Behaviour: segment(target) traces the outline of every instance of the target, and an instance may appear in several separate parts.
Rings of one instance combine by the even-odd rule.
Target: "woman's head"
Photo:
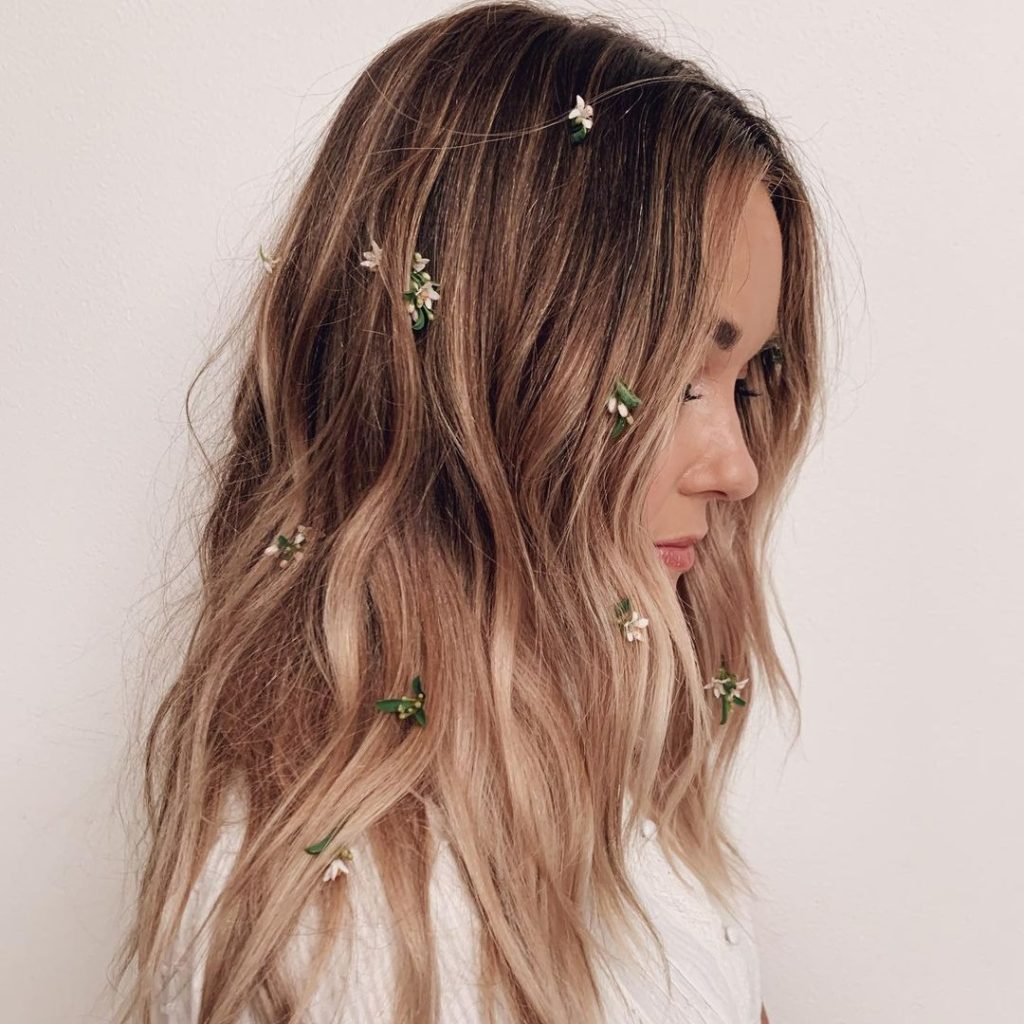
[[[358,76],[339,108],[271,248],[277,260],[238,326],[242,369],[201,548],[202,578],[192,643],[151,728],[146,761],[154,839],[134,941],[145,971],[159,947],[158,910],[199,870],[225,790],[240,783],[250,812],[229,906],[214,921],[207,981],[210,1005],[237,1005],[259,989],[265,1007],[294,1005],[296,995],[273,969],[306,902],[316,899],[344,941],[345,886],[358,884],[358,871],[322,888],[321,865],[302,850],[337,824],[372,841],[401,938],[396,1020],[422,1020],[438,998],[426,904],[425,800],[435,805],[485,927],[481,971],[521,1021],[596,1020],[585,899],[629,935],[635,902],[621,847],[624,797],[661,823],[663,842],[727,903],[742,882],[742,862],[722,823],[721,791],[745,718],[721,726],[706,681],[722,661],[750,680],[751,705],[790,691],[768,629],[762,553],[778,500],[806,444],[820,396],[817,243],[809,197],[774,127],[693,62],[661,53],[605,18],[571,17],[537,2],[468,3],[397,38]],[[413,331],[403,297],[414,252],[425,255],[441,295],[424,330]],[[666,573],[651,541],[707,528],[697,565],[686,575]],[[416,675],[427,693],[426,728],[380,713],[375,700],[405,694]],[[619,379],[641,399],[628,430],[613,438],[605,402]],[[305,525],[304,559],[282,568],[261,555],[270,540]],[[624,596],[650,620],[646,643],[626,643],[614,611]],[[579,94],[595,107],[593,128],[573,144],[567,114]],[[751,358],[777,323],[783,366]],[[727,352],[719,318],[731,318],[742,334]],[[729,401],[739,375],[762,397]],[[361,265],[372,240],[381,246],[378,268]]]

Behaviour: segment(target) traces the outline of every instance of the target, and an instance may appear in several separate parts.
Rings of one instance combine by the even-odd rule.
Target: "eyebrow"
[[[742,331],[734,322],[727,318],[720,318],[714,330],[714,340],[718,348],[724,351],[730,351],[742,337]],[[765,345],[775,342],[780,341],[780,332],[777,324],[771,336],[766,340]]]

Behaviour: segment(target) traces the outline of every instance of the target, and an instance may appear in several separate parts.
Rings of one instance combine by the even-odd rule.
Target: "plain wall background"
[[[621,15],[669,47],[710,60],[725,80],[760,97],[800,149],[807,174],[823,185],[843,294],[841,349],[824,440],[807,463],[777,539],[776,581],[799,657],[804,732],[787,761],[787,734],[772,720],[749,752],[734,802],[741,839],[765,890],[757,911],[765,998],[773,1024],[1010,1024],[1024,1019],[1024,907],[1020,721],[1024,712],[1019,657],[1024,489],[1021,484],[1022,290],[1022,16],[1012,5],[978,4],[629,2],[572,6]],[[252,272],[260,232],[287,199],[292,162],[370,56],[405,28],[447,8],[444,3],[64,3],[8,3],[0,14],[0,157],[4,582],[3,714],[0,723],[2,1018],[31,1024],[108,1019],[102,988],[124,913],[126,838],[114,805],[132,701],[139,622],[160,569],[185,447],[183,394],[239,281]]]

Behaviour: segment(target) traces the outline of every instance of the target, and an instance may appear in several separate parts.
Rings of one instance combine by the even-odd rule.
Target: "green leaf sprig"
[[[286,567],[294,561],[300,561],[303,556],[302,548],[306,541],[307,527],[300,524],[292,538],[279,534],[274,541],[264,551],[264,555],[276,557],[279,566]]]
[[[340,845],[335,851],[322,877],[323,882],[331,882],[341,874],[348,874],[348,862],[353,861],[353,851],[346,845]],[[304,848],[305,852],[314,856],[318,855],[324,851],[343,826],[344,822],[334,828],[321,840]]]
[[[410,275],[410,287],[403,294],[407,311],[412,318],[412,327],[414,331],[421,331],[435,317],[432,304],[441,297],[437,290],[442,284],[432,279],[430,273],[424,269],[430,261],[417,250],[413,257]],[[371,236],[371,248],[363,253],[359,264],[373,271],[379,271],[384,250]]]
[[[625,597],[620,600],[615,609],[617,622],[629,642],[646,639],[641,630],[646,629],[649,624],[649,620],[632,607],[630,598]]]
[[[382,712],[396,713],[399,719],[413,717],[420,726],[426,726],[426,717],[424,708],[425,696],[419,674],[412,679],[412,695],[407,697],[384,699],[376,701],[376,708]]]
[[[642,400],[636,395],[620,380],[616,380],[613,394],[609,396],[606,405],[607,411],[616,417],[610,434],[613,439],[618,438],[633,421],[632,411],[642,404]]]
[[[721,699],[722,707],[720,724],[725,724],[728,718],[729,713],[734,706],[746,706],[746,700],[739,696],[739,690],[750,681],[746,678],[740,680],[732,673],[727,670],[724,659],[721,666],[709,683],[705,684],[704,689],[712,689],[714,697]]]
[[[431,304],[441,297],[436,289],[440,287],[441,282],[432,280],[430,273],[424,269],[429,261],[417,251],[414,256],[410,279],[410,289],[402,294],[406,302],[406,308],[412,318],[412,327],[414,331],[421,331],[435,316]]]

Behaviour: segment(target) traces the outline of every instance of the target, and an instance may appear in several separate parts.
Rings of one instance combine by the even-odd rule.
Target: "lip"
[[[690,535],[656,541],[656,545],[660,547],[681,547],[695,544],[701,540],[706,534]]]
[[[674,544],[670,545],[664,544],[656,545],[660,558],[668,568],[680,571],[687,571],[694,565],[696,556],[694,544]]]
[[[687,535],[655,542],[659,557],[668,568],[679,571],[687,571],[693,567],[696,557],[695,546],[706,535]]]

